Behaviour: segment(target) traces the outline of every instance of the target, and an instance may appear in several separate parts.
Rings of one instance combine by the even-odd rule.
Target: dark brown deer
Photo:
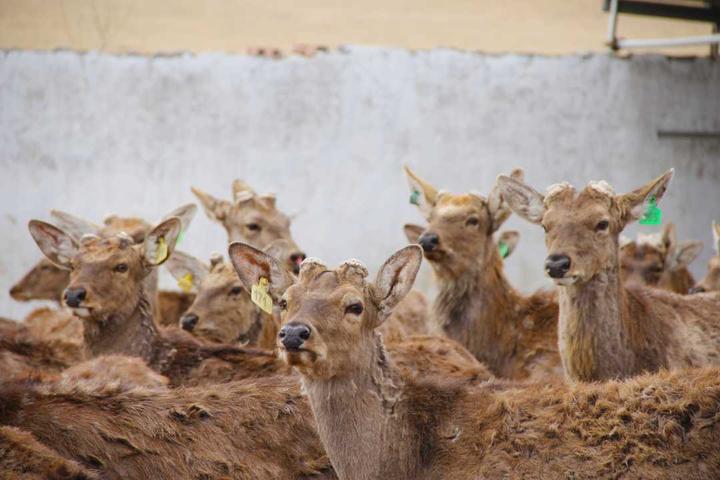
[[[376,329],[410,289],[423,256],[419,246],[409,246],[392,255],[381,268],[374,282],[366,282],[367,270],[356,261],[348,261],[333,271],[314,258],[304,261],[297,282],[291,284],[268,273],[263,256],[247,247],[235,247],[233,260],[247,289],[266,278],[269,282],[268,291],[283,309],[283,326],[278,339],[283,358],[299,372],[317,422],[319,434],[339,478],[358,480],[404,480],[492,478],[613,478],[702,479],[720,476],[720,370],[712,368],[648,375],[624,382],[570,386],[557,383],[533,384],[493,380],[472,387],[437,376],[419,377],[397,369],[392,353],[386,351]]]
[[[31,381],[0,384],[0,455],[0,465],[27,461],[27,469],[78,472],[76,476],[60,476],[56,478],[86,478],[121,479],[252,479],[336,479],[316,431],[309,406],[302,395],[297,381],[289,376],[172,390],[164,388],[136,388],[128,390],[113,384],[93,386],[86,383]],[[53,449],[45,453],[45,463],[36,467],[42,460],[33,452],[45,450],[47,445]],[[12,442],[9,456],[4,446]],[[85,477],[79,474],[90,471]]]
[[[435,319],[448,336],[466,347],[497,376],[516,379],[562,379],[562,368],[557,345],[557,302],[552,293],[541,291],[527,297],[515,290],[504,275],[503,260],[494,235],[512,213],[495,187],[487,198],[477,193],[458,195],[441,192],[406,168],[414,201],[428,221],[428,226],[422,231],[416,227],[406,225],[405,230],[409,240],[422,246],[425,258],[430,262],[441,288],[434,305]],[[509,254],[517,241],[517,233],[498,239],[504,243],[503,254]],[[523,173],[518,170],[513,174],[521,179]]]
[[[702,243],[698,241],[677,242],[674,223],[668,223],[663,227],[662,231],[655,234],[639,234],[635,242],[621,237],[620,242],[620,257],[621,277],[623,281],[644,284],[686,295],[695,284],[694,279],[688,268],[689,264],[696,259],[702,250]]]
[[[558,326],[560,351],[567,377],[572,380],[589,381],[622,378],[666,368],[693,367],[720,363],[720,300],[707,295],[690,297],[636,285],[624,284],[620,280],[619,235],[627,224],[643,217],[650,207],[657,209],[673,174],[672,170],[628,194],[619,195],[605,182],[592,182],[579,193],[568,183],[553,185],[542,195],[518,179],[500,176],[498,180],[503,196],[517,214],[544,228],[548,253],[544,268],[559,288],[560,317]]]

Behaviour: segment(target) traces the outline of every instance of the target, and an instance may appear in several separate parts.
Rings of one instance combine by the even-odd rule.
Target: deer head
[[[687,267],[701,253],[703,243],[696,241],[677,242],[675,227],[673,223],[667,223],[659,233],[646,235],[639,234],[636,241],[621,242],[620,251],[620,264],[622,276],[626,282],[638,283],[653,286],[659,285],[664,277],[674,272]]]
[[[487,198],[475,192],[461,195],[456,195],[440,191],[419,177],[406,166],[405,171],[409,182],[411,194],[410,201],[415,204],[428,221],[428,226],[424,228],[413,225],[406,225],[404,229],[408,240],[421,246],[425,257],[431,264],[438,274],[453,277],[458,276],[473,266],[481,259],[481,265],[497,260],[497,245],[493,236],[512,213],[510,208],[503,200],[497,187],[493,188]],[[522,179],[523,173],[518,169],[511,173],[512,178]],[[511,242],[513,248],[518,238],[514,237]]]
[[[129,316],[135,309],[144,293],[143,280],[154,268],[163,263],[171,256],[182,226],[179,218],[171,217],[150,230],[141,244],[135,244],[132,238],[123,233],[104,238],[93,235],[85,235],[79,240],[53,225],[34,219],[29,224],[29,230],[40,249],[53,264],[70,271],[70,280],[63,297],[66,305],[74,310],[77,315],[101,322],[110,315]]]
[[[707,273],[704,278],[691,289],[690,293],[696,293],[711,292],[720,290],[720,224],[713,222],[711,227],[713,236],[713,244],[715,252],[715,255],[709,260]]]
[[[209,341],[225,343],[244,342],[250,341],[259,332],[252,332],[256,325],[256,308],[252,302],[248,291],[244,287],[232,265],[224,261],[222,255],[216,254],[211,257],[209,264],[183,252],[176,251],[165,265],[184,290],[192,290],[196,292],[195,300],[179,320],[181,328]]]
[[[259,195],[244,181],[237,179],[232,184],[232,201],[216,198],[193,186],[192,191],[199,199],[207,215],[210,219],[219,223],[226,229],[229,242],[241,241],[262,248],[279,239],[284,239],[288,244],[288,255],[284,259],[296,272],[305,255],[297,246],[292,238],[290,231],[290,218],[276,208],[276,200],[274,194]]]
[[[619,235],[628,223],[642,218],[649,202],[660,202],[673,175],[671,170],[628,194],[616,195],[610,185],[605,182],[592,182],[579,193],[571,185],[564,183],[552,185],[544,196],[520,180],[504,176],[497,178],[502,195],[514,212],[531,222],[544,227],[548,255],[545,262],[545,271],[559,286],[586,282],[598,275],[618,268]]]
[[[381,268],[374,282],[367,282],[367,269],[356,260],[350,260],[331,271],[320,260],[309,258],[303,262],[297,280],[283,271],[278,261],[246,244],[234,243],[230,245],[230,256],[239,276],[248,289],[256,287],[266,280],[268,294],[281,308],[282,326],[278,338],[278,346],[285,361],[299,370],[303,375],[318,379],[336,378],[350,375],[367,366],[362,361],[376,347],[374,330],[386,320],[395,306],[401,301],[411,288],[422,259],[421,249],[414,245],[403,248],[390,257]]]

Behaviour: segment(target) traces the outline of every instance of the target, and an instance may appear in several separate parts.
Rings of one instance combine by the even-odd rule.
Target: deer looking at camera
[[[716,254],[709,260],[707,272],[704,278],[693,287],[690,293],[694,293],[715,292],[720,290],[720,225],[714,222],[712,223],[713,245]]]
[[[408,480],[490,478],[710,478],[719,475],[720,405],[719,369],[701,369],[647,376],[625,382],[570,386],[554,383],[533,384],[493,380],[471,387],[439,376],[419,376],[397,369],[393,353],[386,351],[377,329],[411,287],[423,256],[419,246],[409,246],[393,254],[381,268],[374,282],[366,281],[367,271],[357,260],[347,261],[333,271],[316,259],[306,259],[295,282],[275,275],[261,252],[239,244],[231,246],[231,258],[248,289],[266,279],[269,293],[284,312],[278,343],[283,358],[299,372],[317,423],[319,435],[340,480]]]
[[[169,378],[173,385],[223,381],[281,373],[285,370],[273,355],[262,351],[236,348],[229,345],[204,345],[182,331],[174,328],[159,330],[154,320],[155,316],[147,289],[147,277],[172,255],[182,224],[179,218],[171,217],[150,230],[141,244],[137,244],[128,236],[124,234],[103,238],[87,234],[79,242],[72,236],[52,225],[34,219],[29,225],[30,232],[43,253],[55,264],[70,270],[70,280],[64,295],[66,305],[83,320],[85,346],[91,357],[108,354],[121,354],[140,357],[151,367]]]
[[[512,213],[495,187],[487,198],[475,193],[456,195],[439,191],[405,167],[412,193],[412,198],[429,223],[424,230],[408,225],[404,228],[409,241],[420,244],[425,258],[430,262],[441,287],[433,308],[436,320],[448,336],[466,347],[497,376],[516,379],[553,379],[562,377],[562,367],[557,347],[557,301],[551,293],[540,291],[527,298],[512,288],[504,273],[502,254],[509,255],[517,240],[517,234],[509,234],[500,239],[506,246],[501,254],[494,235]],[[517,178],[522,178],[522,171],[518,170],[512,174]]]
[[[664,195],[673,174],[672,170],[630,193],[619,195],[605,182],[592,182],[580,192],[567,183],[553,185],[542,195],[518,179],[500,176],[498,181],[503,197],[518,215],[544,228],[548,255],[545,262],[545,271],[559,287],[559,345],[565,371],[569,380],[590,381],[627,377],[664,368],[677,368],[701,366],[720,363],[720,300],[704,295],[691,297],[620,282],[619,235],[626,225],[645,216],[651,205],[654,209]]]
[[[668,223],[663,227],[662,231],[654,234],[639,234],[635,241],[620,237],[620,257],[621,277],[624,282],[633,282],[648,285],[686,295],[695,283],[694,279],[688,268],[689,264],[696,259],[702,250],[702,242],[692,241],[678,242],[676,238],[675,227],[673,223]]]

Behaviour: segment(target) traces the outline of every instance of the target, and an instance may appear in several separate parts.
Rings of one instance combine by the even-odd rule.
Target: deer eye
[[[477,226],[479,223],[479,219],[476,217],[471,217],[466,220],[466,225],[469,226]]]
[[[360,315],[363,311],[363,305],[360,303],[353,303],[355,304],[348,305],[345,309],[345,314],[347,314]]]
[[[114,271],[118,273],[124,273],[128,271],[128,265],[124,263],[120,263],[114,267]]]
[[[278,302],[279,307],[283,310],[287,310],[287,300],[283,298]]]
[[[235,286],[230,290],[230,294],[233,295],[239,295],[242,291],[243,290],[241,286]]]
[[[604,231],[608,229],[609,225],[609,221],[605,220],[601,220],[596,226],[596,231]]]
[[[248,223],[246,226],[247,229],[251,231],[260,231],[261,229],[260,225],[256,223]]]

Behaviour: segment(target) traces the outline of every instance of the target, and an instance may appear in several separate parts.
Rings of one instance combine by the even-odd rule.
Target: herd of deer
[[[696,285],[686,267],[702,249],[698,242],[678,243],[671,223],[657,233],[630,241],[620,237],[623,229],[663,199],[672,171],[627,194],[616,194],[607,182],[592,182],[580,192],[566,182],[549,187],[544,195],[525,183],[520,169],[499,178],[487,197],[474,193],[456,195],[440,191],[406,168],[412,200],[427,220],[427,226],[405,225],[410,244],[391,255],[371,282],[366,267],[352,259],[332,270],[315,258],[306,258],[291,237],[289,218],[277,209],[274,196],[258,194],[236,179],[231,202],[193,188],[207,215],[227,229],[228,259],[216,253],[207,263],[175,249],[188,229],[196,209],[193,204],[178,208],[154,226],[139,218],[108,217],[102,226],[53,210],[53,224],[33,219],[28,227],[44,258],[10,292],[15,300],[55,300],[59,307],[34,310],[22,323],[0,319],[0,478],[106,479],[362,479],[629,478],[720,479],[720,292],[720,255],[711,260],[708,275]],[[547,248],[545,271],[558,288],[526,296],[515,290],[503,272],[503,260],[516,248],[518,233],[498,231],[512,213],[544,228]],[[411,290],[423,255],[433,268],[440,290],[431,309],[422,294]],[[158,266],[168,267],[182,291],[158,290]]]

